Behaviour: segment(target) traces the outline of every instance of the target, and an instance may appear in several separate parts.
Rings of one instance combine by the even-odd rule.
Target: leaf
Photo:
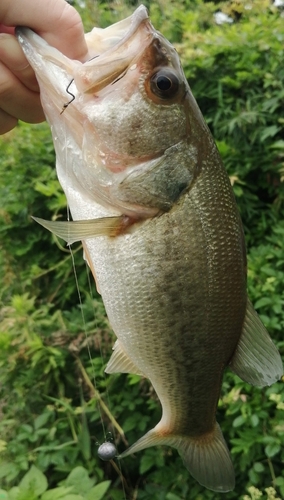
[[[92,487],[95,481],[95,479],[90,479],[89,476],[88,471],[84,468],[80,466],[74,468],[68,476],[65,482],[66,487],[67,486],[73,486],[73,489],[74,493],[84,494],[88,492]]]
[[[34,421],[34,427],[36,430],[40,428],[46,424],[50,417],[51,413],[49,412],[45,412],[38,416]]]
[[[275,136],[278,132],[280,129],[280,127],[276,125],[272,125],[264,129],[260,137],[261,142],[262,141],[265,141],[266,138]]]
[[[23,490],[31,492],[38,496],[44,493],[48,486],[47,480],[45,476],[36,466],[32,465],[29,471],[25,475],[21,481],[19,485],[20,490]]]
[[[281,448],[280,444],[276,443],[271,443],[266,446],[265,449],[266,456],[270,458],[276,455],[281,449]]]
[[[140,474],[144,474],[146,472],[152,467],[155,465],[155,460],[152,454],[145,453],[141,459],[140,464],[139,470]]]
[[[74,494],[70,493],[72,494],[68,494],[60,498],[60,500],[85,500],[85,497],[84,497],[80,495]]]
[[[91,440],[87,422],[87,418],[84,412],[82,415],[82,423],[81,430],[78,436],[78,444],[83,455],[85,460],[89,460],[91,456]]]
[[[107,480],[100,483],[95,486],[88,492],[86,496],[86,500],[99,500],[103,499],[105,494],[109,488],[111,481],[109,480]]]
[[[0,490],[0,500],[8,500],[9,496],[8,498],[8,494],[5,490],[1,489]]]
[[[269,147],[272,149],[284,149],[284,140],[279,140],[275,142]]]
[[[67,494],[66,496],[62,497],[62,500],[85,500],[85,497],[81,496],[82,495],[72,494]]]
[[[245,422],[245,418],[241,415],[239,416],[235,419],[234,419],[233,423],[233,427],[240,427]]]
[[[166,496],[166,500],[182,500],[181,497],[178,496],[172,493],[168,493]]]
[[[41,500],[61,500],[66,498],[66,495],[72,492],[73,487],[64,487],[60,486],[62,487],[55,488],[47,491],[42,495]]]
[[[254,305],[255,309],[258,309],[262,307],[267,305],[271,305],[273,301],[273,298],[271,297],[263,297],[256,301],[256,303]]]
[[[254,414],[253,414],[250,419],[251,421],[252,427],[256,427],[259,423],[259,419],[258,415]]]
[[[264,465],[263,464],[259,462],[255,462],[254,466],[253,467],[256,472],[259,473],[263,472],[265,469]]]
[[[9,500],[17,500],[19,496],[20,492],[20,488],[18,487],[14,487],[10,489],[9,494]]]

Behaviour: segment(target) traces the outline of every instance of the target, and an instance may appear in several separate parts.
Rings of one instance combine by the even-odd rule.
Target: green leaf
[[[276,149],[284,149],[284,140],[279,140],[275,142],[269,147]]]
[[[5,490],[1,489],[0,490],[0,500],[8,500],[8,494]]]
[[[32,465],[29,471],[25,475],[21,481],[19,485],[20,489],[26,491],[33,493],[38,496],[44,493],[48,486],[47,480],[45,476],[36,466]]]
[[[260,140],[263,141],[269,137],[274,137],[280,129],[280,127],[276,125],[271,125],[263,130],[261,136],[260,135]]]
[[[266,446],[265,449],[266,456],[270,458],[276,455],[281,450],[281,446],[277,443],[271,443]]]
[[[86,500],[99,500],[103,499],[105,494],[109,488],[111,481],[109,480],[107,480],[100,483],[95,486],[88,492],[86,496]]]
[[[36,430],[40,428],[46,424],[50,417],[51,413],[50,412],[47,412],[43,413],[37,417],[36,418],[34,421],[34,427]]]
[[[140,382],[141,378],[141,376],[134,374],[128,374],[128,377],[129,385],[134,385]]]
[[[85,500],[85,497],[84,497],[80,495],[74,494],[70,493],[72,494],[68,494],[60,498],[60,500]]]
[[[271,305],[273,301],[273,298],[271,297],[263,297],[256,301],[256,303],[254,305],[255,309],[257,309],[267,305]]]
[[[241,414],[239,417],[238,415],[238,417],[234,419],[233,423],[233,427],[239,427],[243,425],[246,420],[245,419]]]
[[[139,470],[140,474],[143,474],[149,470],[154,464],[155,466],[155,457],[151,454],[145,453],[141,459],[140,464]]]
[[[9,500],[18,500],[18,499],[20,492],[20,488],[18,487],[14,487],[9,490]],[[31,498],[30,500],[32,500]],[[29,492],[28,493],[29,495]]]
[[[253,414],[250,419],[251,419],[251,421],[252,427],[256,427],[259,423],[259,419],[258,415],[254,414]]]
[[[59,487],[47,491],[42,495],[41,500],[60,500],[65,499],[66,495],[72,492],[73,487]]]
[[[166,496],[166,500],[182,500],[182,498],[172,493],[168,493]]]
[[[259,462],[255,462],[254,466],[253,467],[256,472],[259,473],[263,472],[265,469],[264,465],[263,464]]]
[[[78,444],[83,455],[85,460],[89,460],[91,456],[91,440],[87,422],[87,418],[84,412],[82,415],[82,423],[81,430],[78,436]]]
[[[88,471],[84,468],[80,466],[74,468],[68,476],[65,482],[65,486],[72,486],[73,488],[74,493],[84,494],[88,492],[92,487],[95,482],[95,479],[90,479],[89,476]]]

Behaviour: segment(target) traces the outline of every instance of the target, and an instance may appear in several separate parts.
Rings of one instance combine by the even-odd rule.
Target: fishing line
[[[108,446],[110,443],[109,439],[105,433],[105,443],[99,446],[98,453],[99,457],[103,460],[109,460],[112,466],[119,476],[120,478],[125,500],[126,500],[126,491],[130,492],[131,491],[123,474],[120,460],[117,460],[117,463],[113,460],[114,456],[108,458]],[[93,302],[94,303],[93,289],[92,284],[90,277],[90,272],[89,268],[86,262],[86,270],[87,276],[90,295]],[[110,402],[109,392],[107,387],[105,383],[107,401],[109,409],[112,406]],[[101,341],[99,347],[102,366],[104,366],[104,359],[103,355]],[[113,436],[115,436],[115,428],[114,423],[112,419],[110,419],[110,424],[112,431]],[[104,370],[103,373],[104,380],[106,383],[107,378]],[[94,316],[96,322],[95,308],[93,305]],[[125,440],[125,443],[128,447],[128,444]],[[103,455],[101,455],[102,449],[103,451]],[[114,444],[116,451],[117,451],[116,447]]]
[[[126,494],[126,490],[130,490],[123,474],[120,461],[118,459],[118,467],[113,459],[116,453],[116,447],[114,444],[114,454],[108,445],[112,444],[107,434],[102,414],[102,407],[101,409],[102,401],[97,399],[97,404],[104,437],[104,443],[98,447],[98,457],[105,461],[109,461],[120,478],[124,497],[124,500],[127,500]],[[88,354],[91,363],[93,383],[97,396],[99,393],[97,387],[95,369],[94,363],[92,358],[85,316],[83,308],[82,297],[79,286],[78,277],[74,256],[71,245],[68,245],[70,253],[78,296],[81,312],[84,331],[85,335]],[[89,271],[86,263],[86,269],[88,280],[90,294],[92,299],[93,299],[92,287],[90,279]],[[104,361],[102,353],[101,342],[99,347],[102,366],[104,365]],[[110,418],[110,423],[113,430],[113,437],[115,434],[115,430],[113,420]],[[70,220],[70,210],[67,205],[67,220]],[[106,391],[108,403],[110,407],[109,393],[106,386]],[[96,322],[95,308],[93,304],[94,316]],[[104,378],[106,381],[106,376],[104,372]]]
[[[95,369],[93,361],[91,354],[88,335],[87,328],[83,306],[82,298],[80,290],[79,285],[74,256],[71,245],[67,245],[69,249],[73,270],[77,292],[80,306],[84,332],[86,340],[87,350],[89,358],[91,363],[92,371],[93,384],[96,392],[97,392],[96,381]],[[66,178],[68,175],[68,171],[67,164],[68,166],[67,152],[68,144],[67,139],[67,135],[66,124],[64,120],[63,124],[64,128],[65,146],[64,144],[65,156],[65,172]],[[104,436],[106,435],[105,428],[102,416],[102,412],[99,400],[97,404]],[[67,202],[66,212],[67,221],[70,221],[71,214],[69,206]],[[72,82],[70,82],[69,87]],[[69,183],[66,184],[69,185]]]
[[[118,459],[118,467],[113,459],[115,455],[109,453],[109,457],[106,449],[102,448],[103,445],[110,442],[107,436],[105,425],[103,420],[102,409],[103,402],[98,391],[96,379],[95,366],[92,358],[87,327],[86,320],[83,308],[82,296],[80,291],[77,271],[74,256],[71,245],[67,245],[69,250],[72,264],[75,281],[81,313],[88,355],[91,364],[92,372],[92,383],[96,393],[91,395],[97,400],[97,406],[104,437],[104,443],[100,446],[102,454],[102,457],[98,452],[99,458],[108,460],[120,478],[122,487],[124,500],[127,500],[126,491],[130,493],[130,489],[124,476],[123,475],[120,462]],[[68,167],[67,151],[68,145],[66,124],[64,119],[63,121],[64,132],[65,168],[65,174],[68,178]],[[89,269],[86,262],[86,270],[90,295],[93,302],[93,309],[95,321],[97,321],[96,317],[92,287]],[[114,420],[111,414],[109,414],[110,423],[113,432],[113,436],[115,436],[115,429]],[[67,202],[66,213],[67,221],[70,221],[71,217],[70,207]],[[104,361],[102,351],[101,342],[100,342],[99,346],[102,365],[103,367]],[[108,407],[110,407],[109,391],[106,386],[106,391]],[[124,437],[124,434],[121,428],[118,429],[120,435]],[[67,104],[61,113],[63,112],[70,103]],[[72,82],[72,80],[67,87],[68,90]],[[80,368],[86,373],[82,365]],[[106,376],[104,372],[104,378],[106,382]],[[76,98],[74,97],[71,102]]]

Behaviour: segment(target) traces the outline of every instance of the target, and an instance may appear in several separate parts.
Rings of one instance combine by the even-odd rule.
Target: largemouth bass
[[[283,369],[279,354],[247,297],[246,284],[246,255],[242,226],[230,183],[213,140],[190,90],[175,49],[151,24],[145,7],[140,6],[132,16],[104,30],[96,28],[86,36],[91,58],[86,64],[70,60],[25,27],[18,29],[18,38],[38,78],[43,106],[52,131],[56,151],[58,177],[65,192],[74,222],[38,221],[68,242],[82,240],[86,259],[93,273],[111,324],[117,338],[106,372],[136,373],[149,378],[161,402],[162,416],[158,424],[121,455],[121,458],[153,445],[168,445],[177,449],[191,475],[203,485],[215,491],[225,492],[234,489],[234,471],[229,452],[215,417],[224,368],[228,366],[244,380],[257,386],[270,385],[281,377]]]

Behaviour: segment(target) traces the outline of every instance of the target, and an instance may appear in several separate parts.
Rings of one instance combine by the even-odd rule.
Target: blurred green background
[[[30,214],[50,219],[57,213],[66,218],[66,201],[56,177],[53,145],[47,124],[32,126],[21,123],[16,129],[0,138],[0,275],[1,279],[0,302],[0,500],[198,500],[284,498],[284,400],[283,381],[264,389],[252,388],[228,370],[224,378],[217,417],[231,450],[236,472],[236,490],[223,495],[206,490],[190,477],[176,452],[168,448],[151,448],[120,462],[102,462],[97,455],[98,445],[106,439],[112,440],[121,451],[140,436],[158,422],[160,414],[159,402],[147,380],[131,375],[104,376],[104,371],[114,340],[99,297],[83,260],[81,245],[73,245],[73,255],[45,230],[31,221]],[[244,226],[248,252],[248,284],[250,297],[280,351],[284,353],[284,129],[284,9],[267,0],[247,0],[216,2],[193,0],[144,1],[149,10],[152,22],[175,46],[181,57],[186,76],[218,146],[232,183]],[[134,0],[107,2],[74,0],[73,4],[80,11],[87,31],[95,25],[104,27],[131,14],[139,3]],[[73,258],[81,297],[80,304],[73,267]]]

